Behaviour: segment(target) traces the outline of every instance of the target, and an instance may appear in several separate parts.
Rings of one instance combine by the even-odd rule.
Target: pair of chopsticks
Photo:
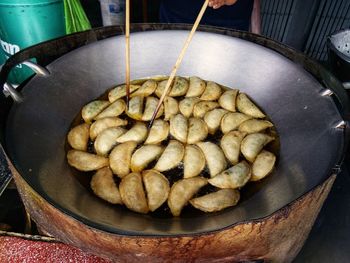
[[[205,12],[209,2],[209,0],[205,0],[205,1],[198,15],[189,35],[188,36],[185,43],[175,64],[165,87],[164,91],[154,112],[151,120],[149,124],[149,128],[151,128],[155,119],[164,99],[167,94],[172,83],[175,77],[177,71],[181,63],[191,41],[194,35]],[[126,88],[127,104],[128,106],[130,91],[130,0],[126,0],[126,30],[125,34],[126,44]]]

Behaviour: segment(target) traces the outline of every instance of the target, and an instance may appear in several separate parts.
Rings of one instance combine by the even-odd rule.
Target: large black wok
[[[18,172],[31,187],[53,206],[89,226],[112,233],[132,235],[188,235],[219,230],[240,222],[265,217],[280,209],[326,180],[331,174],[339,170],[346,144],[347,100],[338,81],[324,69],[303,55],[271,40],[247,33],[211,28],[203,28],[196,34],[177,74],[185,76],[195,75],[231,87],[238,88],[247,93],[257,102],[271,118],[280,136],[280,154],[275,173],[260,184],[253,185],[244,194],[242,202],[236,207],[212,214],[191,214],[178,218],[161,218],[137,214],[117,206],[112,206],[98,199],[75,178],[74,172],[67,164],[65,156],[65,137],[72,121],[83,105],[99,96],[107,89],[125,81],[124,39],[119,28],[105,28],[52,41],[22,52],[9,60],[1,73],[1,87],[6,79],[9,69],[17,63],[36,56],[46,67],[51,74],[45,77],[35,76],[24,85],[21,91],[25,100],[21,103],[12,105],[7,113],[7,107],[2,108],[4,129],[3,144],[5,150]],[[134,32],[131,36],[131,78],[136,79],[151,76],[169,74],[188,33],[186,26],[143,26],[133,26]],[[81,47],[61,56],[77,46]],[[3,101],[6,105],[10,104],[8,99]],[[60,56],[51,62],[56,55]]]

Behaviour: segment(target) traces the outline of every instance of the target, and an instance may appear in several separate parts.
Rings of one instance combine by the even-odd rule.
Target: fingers
[[[210,0],[209,3],[209,7],[212,7],[213,9],[217,9],[223,6],[224,5],[232,5],[236,3],[238,1],[236,0]]]
[[[212,7],[213,9],[217,9],[224,5],[225,3],[225,1],[223,0],[210,0],[209,3],[209,7]]]

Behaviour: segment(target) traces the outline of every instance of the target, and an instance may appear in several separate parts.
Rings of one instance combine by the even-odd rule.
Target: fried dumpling
[[[113,89],[109,92],[108,97],[109,101],[112,103],[117,100],[121,98],[126,96],[126,84],[118,86],[117,87]],[[132,93],[141,87],[140,85],[130,85],[129,87],[130,93]]]
[[[251,116],[255,118],[264,118],[265,116],[265,114],[251,101],[245,93],[239,93],[237,97],[236,105],[238,110],[243,113],[247,115]]]
[[[164,120],[168,121],[173,116],[179,113],[179,108],[177,100],[171,97],[168,96],[164,98],[164,115]]]
[[[194,117],[203,118],[206,113],[207,112],[219,107],[219,105],[217,102],[211,101],[200,101],[194,105],[193,111],[193,115]]]
[[[155,111],[160,100],[154,97],[147,97],[146,101],[145,108],[142,118],[143,121],[149,121],[152,119],[154,111]],[[158,118],[163,115],[164,108],[163,105],[161,105],[157,113],[156,118]]]
[[[185,149],[184,160],[183,158],[184,168],[184,178],[189,178],[194,177],[200,174],[205,167],[205,159],[204,155],[200,149],[195,145],[187,145]]]
[[[220,86],[216,83],[212,81],[208,81],[204,92],[200,98],[201,100],[206,101],[213,101],[219,99],[222,93],[222,90]]]
[[[234,112],[230,112],[226,114],[225,114],[222,119],[221,122],[221,130],[224,134],[230,132],[230,131],[238,129],[239,125],[245,121],[251,119],[252,117],[248,115],[242,114],[244,113]]]
[[[175,140],[171,140],[167,146],[156,164],[154,168],[155,169],[161,172],[169,170],[176,167],[182,160],[184,155],[184,145],[181,143]]]
[[[143,115],[144,99],[144,97],[140,96],[136,96],[132,98],[131,98],[129,102],[129,106],[126,111],[127,115],[131,118],[137,120],[141,120]]]
[[[254,162],[255,159],[257,155],[258,155],[265,145],[274,140],[274,138],[273,137],[266,134],[260,133],[254,133],[246,136],[241,143],[241,151],[244,156],[248,161],[253,162]]]
[[[242,187],[250,180],[251,176],[251,169],[249,164],[245,161],[241,161],[241,162],[234,166],[226,170],[212,178],[211,178],[207,181],[212,185],[221,188],[230,188],[234,189]]]
[[[163,94],[165,90],[166,85],[168,81],[168,79],[164,80],[158,83],[158,85],[155,91],[156,96],[160,98]],[[169,95],[169,92],[171,88],[170,87],[167,94]]]
[[[134,141],[138,143],[140,143],[144,141],[146,139],[148,130],[147,129],[146,124],[142,122],[136,122],[133,127],[124,134],[118,138],[117,137],[117,142],[120,143],[122,143],[128,141]]]
[[[118,138],[127,131],[124,128],[120,127],[112,127],[107,129],[106,129],[99,134],[96,138],[96,139],[94,143],[94,147],[97,154],[100,155],[104,156],[108,154],[117,143],[117,138]]]
[[[235,89],[231,90],[229,90],[224,92],[219,99],[219,103],[222,108],[232,112],[235,112],[236,110],[236,100],[239,90]]]
[[[127,125],[128,121],[126,120],[121,119],[117,117],[108,117],[106,118],[100,119],[94,122],[90,127],[90,138],[93,140],[104,130],[111,127],[116,127],[123,126]]]
[[[89,138],[90,137],[89,133],[90,125],[86,123],[83,123],[83,124],[76,126],[69,131],[67,138],[69,145],[74,149],[82,151],[86,151],[87,149]]]
[[[106,108],[110,105],[110,102],[108,101],[100,100],[96,100],[89,103],[82,108],[82,113],[81,111],[82,117],[86,123],[90,123],[94,118]]]
[[[137,146],[137,143],[134,141],[128,141],[123,143],[116,146],[112,151],[109,156],[110,167],[112,170],[114,174],[121,178],[125,176],[130,173],[130,166],[132,153],[133,153]]]
[[[147,138],[145,142],[145,144],[157,144],[168,138],[169,132],[169,126],[168,122],[158,119],[159,120],[155,120],[151,128]]]
[[[239,125],[238,130],[244,132],[251,134],[249,133],[257,133],[263,131],[268,128],[273,127],[273,125],[271,122],[264,120],[252,119],[244,122]]]
[[[181,77],[175,77],[172,87],[169,93],[169,96],[174,97],[183,96],[186,94],[189,87],[188,81],[185,78]]]
[[[218,191],[213,193],[212,193],[190,200],[191,205],[196,208],[202,211],[207,212],[212,212],[219,211],[232,206],[235,206],[238,202],[240,198],[240,194],[238,190],[232,189],[222,189]]]
[[[134,172],[140,172],[146,168],[149,164],[160,156],[164,150],[162,146],[156,145],[145,145],[136,150],[132,156],[131,161],[131,170]]]
[[[150,79],[150,80],[145,81],[139,89],[138,89],[130,95],[131,98],[137,96],[147,97],[153,94],[157,87],[157,82],[154,80]]]
[[[118,99],[120,100],[117,100],[111,104],[95,117],[95,120],[107,117],[116,117],[120,115],[124,112],[126,108],[126,104],[124,100],[122,99]]]
[[[213,134],[219,129],[223,116],[229,111],[219,108],[221,109],[215,109],[210,111],[205,114],[204,119],[205,123],[206,123],[208,128],[208,132],[211,134]]]
[[[226,157],[230,162],[230,163],[234,165],[238,163],[239,162],[240,148],[241,143],[243,139],[246,134],[242,132],[238,131],[231,131],[223,136],[220,142],[220,145]]]
[[[199,98],[195,97],[189,97],[191,98],[186,98],[180,101],[179,104],[179,109],[181,113],[182,114],[186,117],[188,118],[192,115],[195,104],[200,101]]]
[[[188,130],[187,143],[190,144],[194,144],[205,139],[207,137],[208,133],[208,128],[205,122],[202,119],[193,117],[189,119],[188,124]]]
[[[142,178],[140,174],[138,173],[131,173],[123,177],[119,186],[119,189],[123,203],[131,210],[140,213],[144,213],[144,214],[148,213],[149,210],[145,193],[142,182]]]
[[[207,184],[207,179],[206,179],[202,177],[192,177],[194,178],[190,178],[182,179],[174,183],[171,188],[168,200],[168,205],[170,209],[172,214],[175,216],[179,216],[183,208],[188,202],[200,189],[201,188]]]
[[[273,169],[276,161],[276,157],[273,153],[263,150],[261,152],[256,158],[252,166],[252,176],[250,180],[253,181],[257,181],[262,179],[272,172]]]
[[[123,204],[119,190],[113,178],[113,174],[110,168],[106,167],[97,171],[92,177],[90,184],[91,188],[96,195],[106,201],[113,204]]]
[[[170,134],[176,139],[184,143],[188,142],[187,141],[188,129],[188,120],[181,114],[177,114],[170,119]]]
[[[188,90],[186,94],[186,97],[197,97],[201,96],[204,91],[206,87],[206,85],[205,81],[198,77],[194,76],[189,78],[189,86]]]
[[[211,142],[200,142],[196,144],[202,151],[205,157],[207,165],[209,169],[210,176],[213,177],[220,173],[221,172],[225,169],[226,169],[227,163],[224,154],[220,148],[220,147],[215,144]]]
[[[73,150],[69,150],[67,154],[67,158],[69,165],[81,171],[93,171],[105,167],[109,165],[109,159],[104,157],[89,153],[83,151]]]
[[[169,182],[167,178],[162,174],[155,170],[147,170],[142,173],[143,180],[147,195],[148,204],[149,210],[153,212],[154,211],[160,207],[168,198],[170,190]]]

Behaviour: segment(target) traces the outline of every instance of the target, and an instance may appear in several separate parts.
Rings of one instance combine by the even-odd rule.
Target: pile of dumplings
[[[197,77],[184,78],[177,76],[174,81],[157,115],[152,127],[148,129],[149,122],[167,83],[167,78],[150,79],[134,81],[130,87],[130,100],[127,108],[125,85],[121,85],[109,91],[108,98],[92,101],[83,107],[81,113],[82,121],[70,130],[67,137],[70,148],[67,154],[68,163],[73,167],[84,172],[94,172],[90,185],[95,194],[109,203],[124,205],[130,210],[140,213],[152,212],[167,204],[173,216],[179,216],[186,204],[205,212],[215,212],[237,204],[240,197],[239,190],[251,181],[258,181],[270,174],[275,166],[276,156],[271,152],[265,149],[266,145],[276,139],[272,124],[247,95],[236,89],[225,88],[212,81],[205,81]],[[201,194],[201,188],[210,186],[211,191]]]

